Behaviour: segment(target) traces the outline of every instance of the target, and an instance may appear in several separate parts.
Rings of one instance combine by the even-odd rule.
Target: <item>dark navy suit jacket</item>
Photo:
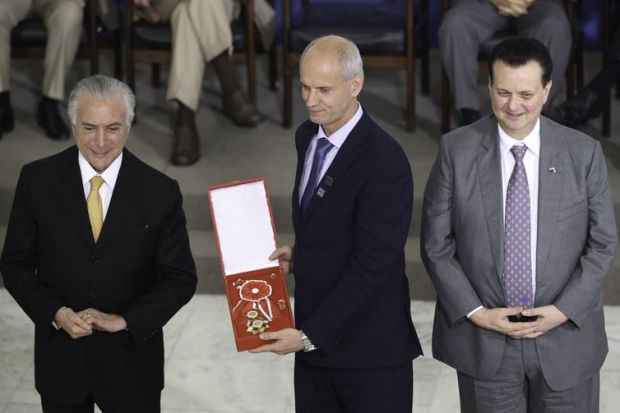
[[[307,363],[321,367],[366,368],[399,365],[416,358],[422,351],[411,319],[408,281],[406,277],[404,248],[409,231],[412,216],[413,190],[412,174],[408,160],[399,144],[365,113],[349,135],[326,172],[302,217],[299,208],[299,184],[309,143],[318,130],[318,125],[306,120],[298,129],[296,135],[298,162],[293,198],[293,220],[296,240],[294,246],[295,316],[297,327],[304,331],[319,350],[307,353],[297,353]]]

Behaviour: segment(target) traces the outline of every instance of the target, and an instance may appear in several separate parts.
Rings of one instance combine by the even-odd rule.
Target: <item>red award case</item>
[[[264,331],[275,331],[294,326],[289,297],[284,274],[281,269],[279,261],[270,261],[268,258],[278,245],[270,201],[265,178],[257,178],[208,187],[207,191],[215,235],[217,242],[221,266],[237,350],[242,351],[253,349],[268,343],[259,339],[259,334]]]

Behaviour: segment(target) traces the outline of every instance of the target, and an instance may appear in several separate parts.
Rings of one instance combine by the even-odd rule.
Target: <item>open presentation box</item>
[[[225,286],[236,346],[238,351],[250,350],[267,343],[259,338],[259,334],[264,331],[277,331],[294,325],[286,281],[278,260],[272,261],[267,259],[277,247],[277,241],[271,206],[265,178],[257,178],[208,187],[207,192]]]

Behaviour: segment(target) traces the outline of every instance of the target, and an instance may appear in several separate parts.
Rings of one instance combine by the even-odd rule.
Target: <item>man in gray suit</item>
[[[515,37],[500,43],[493,51],[489,60],[489,88],[494,115],[444,135],[425,190],[421,234],[422,258],[437,292],[433,337],[433,357],[457,369],[462,412],[514,413],[529,412],[599,412],[599,372],[608,351],[603,314],[602,285],[616,252],[617,238],[612,198],[600,143],[581,133],[561,126],[539,114],[551,90],[552,61],[547,48],[537,40]]]
[[[561,86],[569,59],[572,41],[570,27],[562,0],[452,0],[452,5],[444,16],[438,33],[443,64],[454,93],[455,106],[461,113],[461,125],[467,125],[481,118],[478,85],[478,67],[477,58],[481,44],[485,43],[499,32],[510,28],[524,36],[538,39],[549,48],[555,67],[551,77],[556,86],[550,94],[547,106],[551,104],[556,94],[561,91]]]

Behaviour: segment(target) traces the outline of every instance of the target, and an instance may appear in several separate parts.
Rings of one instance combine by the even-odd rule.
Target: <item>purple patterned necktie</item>
[[[327,154],[333,146],[326,138],[320,138],[317,142],[312,165],[308,181],[307,182],[301,202],[301,212],[304,212],[313,194],[317,184],[319,174],[323,166]]]
[[[505,241],[504,273],[503,277],[505,298],[507,307],[514,307],[533,308],[533,294],[531,256],[531,229],[529,188],[523,158],[527,150],[526,145],[518,146],[514,145],[510,150],[515,158],[515,165],[507,186],[505,221]]]

